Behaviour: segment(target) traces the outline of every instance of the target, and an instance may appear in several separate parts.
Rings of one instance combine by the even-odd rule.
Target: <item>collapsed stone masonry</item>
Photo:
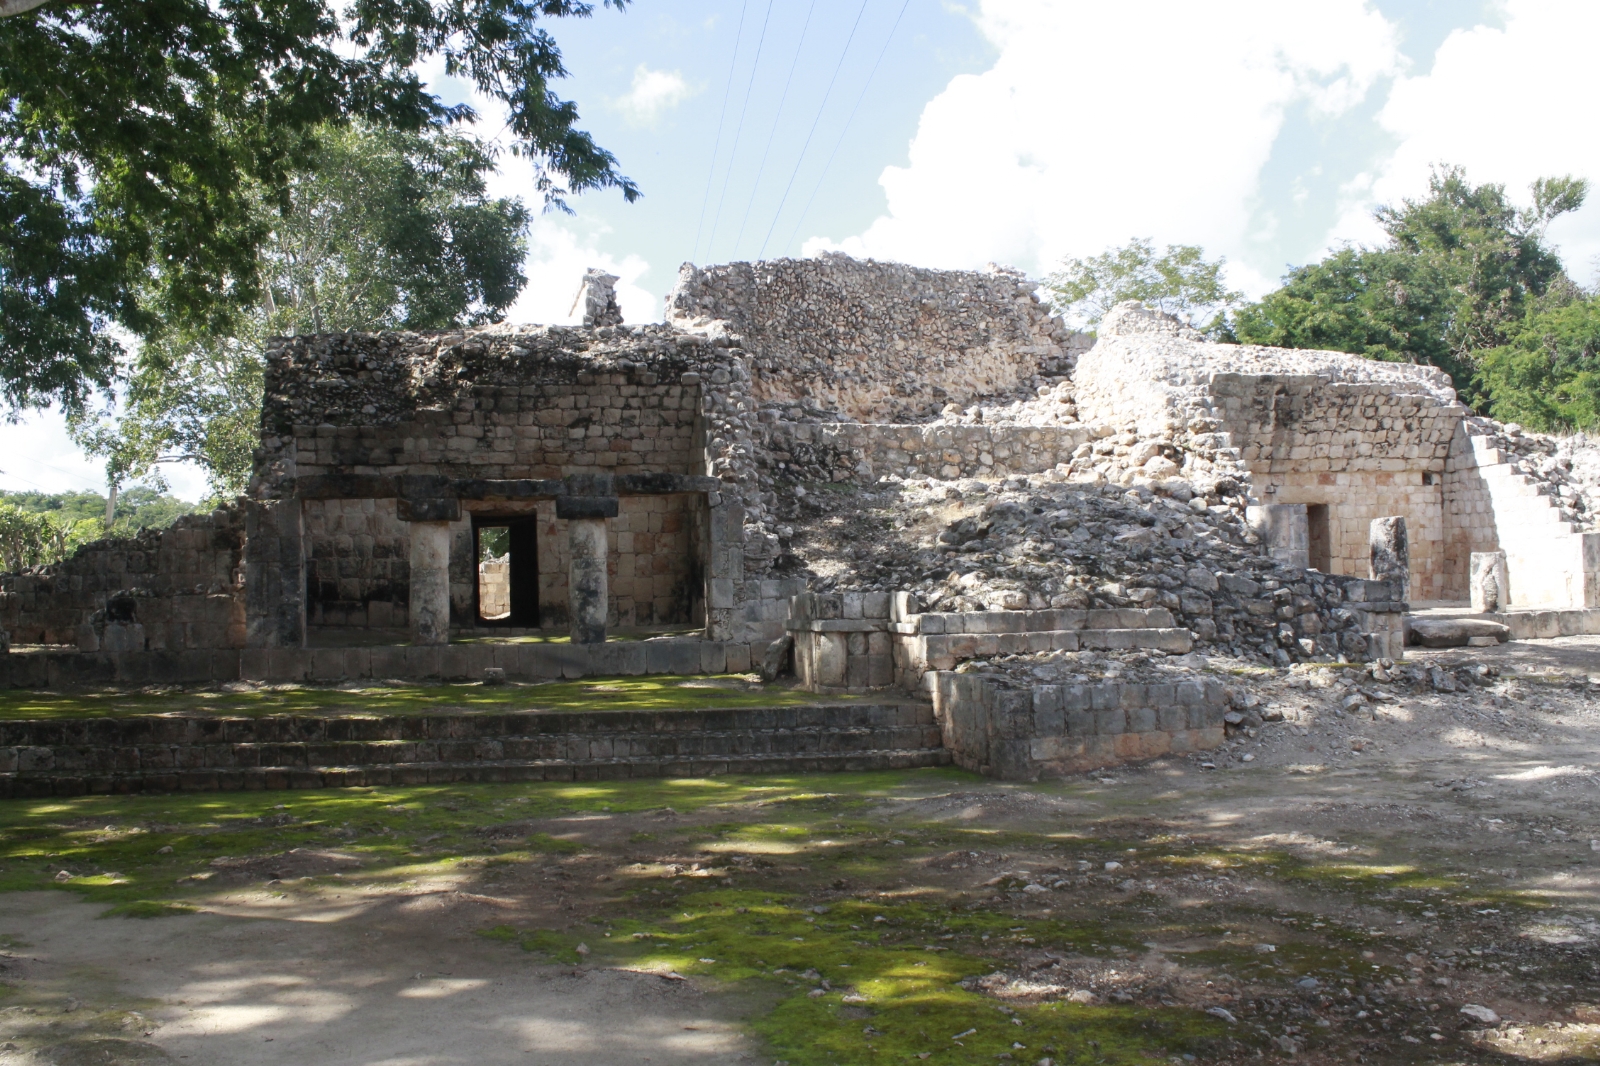
[[[1094,718],[1095,739],[1071,735],[1072,717],[1045,710],[1042,728],[1069,730],[1025,759],[1009,736],[1004,764],[1050,770],[1214,739],[1217,694],[1204,688],[1173,734],[1149,693],[1115,696],[1107,686],[1177,684],[1161,665],[1199,651],[1270,663],[1398,658],[1406,600],[1466,600],[1471,556],[1503,551],[1511,605],[1600,606],[1600,536],[1580,526],[1582,456],[1533,454],[1530,436],[1468,416],[1440,372],[1337,354],[1214,344],[1137,304],[1115,308],[1092,345],[1052,316],[1020,273],[929,270],[832,256],[682,269],[662,324],[622,326],[612,276],[591,270],[578,294],[584,325],[290,337],[270,343],[256,473],[238,505],[125,545],[106,541],[57,566],[0,578],[0,617],[18,643],[75,644],[103,676],[179,680],[232,675],[297,679],[478,674],[488,666],[522,677],[647,670],[793,669],[814,689],[898,687],[931,694],[951,721],[970,702],[995,729],[1023,729],[1010,704],[940,676],[977,672],[995,687],[1057,686],[1066,707],[1125,699],[1124,715]],[[1369,580],[1369,527],[1398,515],[1410,529],[1410,570]],[[570,633],[572,645],[462,645],[461,636]],[[221,653],[155,669],[132,655],[209,650]],[[642,647],[604,640],[618,626],[644,629]]]

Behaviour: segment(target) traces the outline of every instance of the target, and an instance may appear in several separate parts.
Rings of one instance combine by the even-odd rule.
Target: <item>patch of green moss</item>
[[[1108,932],[1101,926],[954,908],[943,897],[921,894],[809,906],[797,898],[735,888],[689,892],[664,909],[639,894],[609,922],[609,937],[589,940],[593,960],[696,976],[724,986],[747,983],[776,997],[776,1007],[753,1024],[777,1056],[796,1065],[903,1061],[922,1052],[938,1055],[939,1062],[992,1063],[1000,1053],[1028,1061],[1132,1063],[1173,1054],[1206,1052],[1230,1038],[1224,1023],[1191,1009],[1055,1004],[1012,1008],[962,983],[995,969],[985,950],[1022,941],[1059,952],[1103,953],[1137,940]],[[480,933],[572,962],[572,936],[502,927]]]
[[[477,935],[487,939],[516,944],[524,951],[541,955],[552,961],[574,965],[582,961],[584,954],[577,950],[582,944],[576,937],[549,930],[519,930],[512,926],[501,925],[477,931]]]
[[[0,892],[61,888],[108,905],[206,892],[217,871],[212,860],[281,854],[295,848],[322,849],[355,856],[365,864],[360,877],[379,878],[413,869],[420,859],[485,858],[495,855],[494,836],[478,830],[570,814],[619,814],[670,809],[685,813],[709,807],[817,796],[820,780],[863,800],[973,781],[964,771],[938,768],[904,772],[568,782],[161,795],[95,796],[9,801],[0,805]],[[562,855],[582,851],[582,841],[518,829],[517,847],[531,853]],[[63,868],[74,877],[61,883],[54,879]]]

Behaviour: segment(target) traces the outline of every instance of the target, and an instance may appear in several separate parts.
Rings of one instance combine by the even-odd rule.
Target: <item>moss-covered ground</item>
[[[525,710],[580,711],[740,708],[848,701],[851,697],[822,697],[787,684],[764,684],[754,675],[693,676],[654,675],[495,685],[476,683],[435,684],[373,683],[336,686],[291,685],[231,686],[182,689],[30,691],[0,690],[0,720],[49,719],[160,714],[214,714],[220,716],[253,716],[274,714],[373,715],[440,713],[500,713]]]
[[[750,1003],[747,1025],[773,1059],[797,1066],[877,1062],[1114,1064],[1254,1061],[1519,1062],[1510,1035],[1481,1036],[1458,1006],[1495,996],[1533,1010],[1577,1009],[1595,987],[1588,957],[1517,934],[1551,910],[1551,895],[1465,875],[1428,850],[1371,841],[1338,854],[1224,830],[1205,831],[1154,790],[1116,792],[1094,781],[1001,787],[955,770],[890,773],[65,799],[0,803],[0,892],[48,888],[76,893],[115,914],[164,921],[181,938],[187,914],[248,894],[311,902],[334,893],[374,896],[429,880],[516,904],[473,930],[538,964],[624,967],[683,977]]]

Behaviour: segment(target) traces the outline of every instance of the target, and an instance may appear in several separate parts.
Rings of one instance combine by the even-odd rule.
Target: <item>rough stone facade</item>
[[[16,644],[75,645],[89,652],[171,651],[243,647],[244,631],[240,597],[243,524],[239,510],[229,507],[204,515],[183,516],[169,528],[143,530],[135,537],[93,541],[61,563],[0,576],[0,626]]]
[[[896,422],[926,416],[944,405],[1012,391],[1046,369],[1064,369],[1074,335],[1038,301],[1034,284],[1017,272],[995,268],[989,272],[939,271],[830,254],[814,259],[786,259],[700,268],[686,263],[667,301],[667,321],[688,328],[726,328],[744,337],[751,352],[752,394],[756,400],[809,400],[863,422]]]
[[[580,291],[586,325],[298,337],[271,342],[255,476],[242,506],[128,542],[102,542],[55,568],[0,578],[0,619],[18,643],[74,643],[82,652],[9,656],[11,683],[481,676],[489,668],[515,678],[756,669],[791,654],[802,683],[817,689],[899,688],[936,697],[946,746],[962,764],[1025,777],[1217,743],[1216,692],[1161,679],[1205,665],[1196,653],[1269,663],[1399,658],[1407,599],[1466,599],[1471,553],[1505,552],[1509,606],[1600,607],[1600,540],[1578,472],[1583,460],[1467,415],[1441,372],[1336,354],[1213,344],[1137,304],[1115,308],[1091,349],[1050,315],[1018,273],[934,271],[835,256],[682,270],[663,324],[622,327],[611,276],[591,271]],[[1369,527],[1398,515],[1410,534],[1410,570],[1369,580]],[[568,630],[573,645],[449,642],[499,628]],[[481,595],[482,528],[506,526],[509,547],[492,596]],[[692,627],[635,643],[586,643],[613,626]]]

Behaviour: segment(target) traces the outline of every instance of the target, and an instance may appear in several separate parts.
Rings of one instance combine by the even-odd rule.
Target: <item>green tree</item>
[[[358,124],[328,131],[306,171],[290,177],[288,209],[278,212],[264,198],[257,201],[267,235],[260,252],[263,299],[225,335],[199,330],[168,331],[144,343],[132,368],[119,418],[102,418],[85,410],[69,422],[84,449],[107,459],[108,476],[114,486],[158,476],[161,464],[191,460],[206,469],[213,493],[226,498],[246,488],[257,442],[265,340],[268,336],[327,331],[444,328],[497,320],[521,290],[528,212],[518,200],[489,197],[485,182],[494,165],[490,153],[469,137],[446,131],[404,132]]]
[[[67,524],[56,520],[46,513],[23,510],[5,502],[0,502],[0,564],[6,572],[15,572],[27,567],[56,561],[65,554],[70,528]]]
[[[171,330],[232,334],[235,314],[260,302],[262,248],[272,227],[259,202],[287,206],[293,179],[317,154],[317,132],[353,119],[410,132],[471,120],[470,108],[446,105],[427,91],[417,71],[430,60],[504,104],[514,148],[538,166],[537,188],[548,205],[563,209],[568,192],[617,187],[630,202],[640,194],[609,154],[576,126],[578,109],[549,90],[567,72],[544,19],[589,16],[594,6],[581,0],[354,0],[342,7],[327,0],[127,0],[123,3],[5,0],[0,26],[0,398],[14,407],[57,402],[76,409],[115,378],[123,351],[114,334],[119,329],[144,339]],[[627,0],[604,0],[620,10]]]
[[[1125,300],[1136,300],[1178,317],[1193,327],[1237,304],[1243,294],[1227,290],[1221,277],[1224,260],[1206,261],[1201,247],[1171,244],[1158,257],[1151,240],[1134,238],[1128,244],[1086,259],[1066,259],[1044,284],[1054,309],[1073,323],[1092,330],[1112,307]]]
[[[1586,181],[1569,177],[1539,179],[1531,188],[1531,205],[1518,210],[1499,184],[1472,185],[1460,167],[1435,169],[1427,197],[1381,208],[1375,214],[1389,240],[1378,248],[1345,248],[1320,262],[1291,270],[1280,289],[1238,312],[1232,330],[1238,340],[1250,343],[1338,350],[1377,358],[1430,364],[1450,372],[1465,401],[1478,405],[1487,400],[1477,377],[1481,352],[1510,343],[1541,298],[1571,285],[1556,254],[1544,241],[1550,221],[1581,206],[1587,191]]]
[[[1563,299],[1531,314],[1510,343],[1486,350],[1479,355],[1479,382],[1494,417],[1507,422],[1518,422],[1538,431],[1570,431],[1600,426],[1600,295]]]

